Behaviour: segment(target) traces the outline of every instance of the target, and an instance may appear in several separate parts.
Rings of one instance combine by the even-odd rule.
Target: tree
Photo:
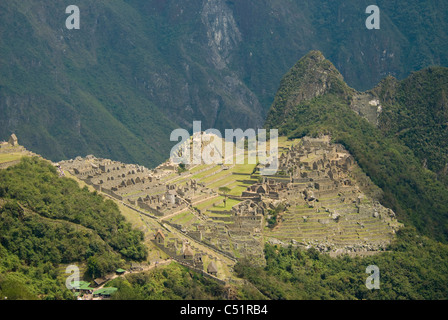
[[[184,163],[180,163],[178,167],[178,174],[180,174],[187,171],[189,170],[187,169],[185,164]]]
[[[228,194],[231,190],[230,188],[224,186],[219,188],[219,192],[221,192],[224,196],[224,207],[226,206],[226,202]]]

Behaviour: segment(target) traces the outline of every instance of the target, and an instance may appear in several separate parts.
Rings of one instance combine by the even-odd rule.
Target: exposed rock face
[[[322,53],[318,51],[312,51],[299,60],[295,66],[286,74],[282,80],[281,85],[267,118],[267,125],[278,124],[288,118],[295,107],[312,99],[330,93],[334,93],[348,102],[352,110],[375,126],[379,126],[379,117],[382,112],[382,105],[383,103],[379,97],[387,84],[391,82],[390,80],[381,82],[376,88],[365,92],[359,92],[354,89],[349,87],[344,81],[343,77],[330,61],[326,60]]]
[[[240,71],[235,68],[234,63],[243,42],[243,35],[239,29],[232,10],[224,0],[205,0],[201,2],[195,2],[192,8],[186,8],[191,4],[179,3],[180,9],[179,19],[193,16],[197,20],[197,27],[192,34],[179,36],[177,40],[170,44],[172,50],[176,51],[181,61],[182,70],[167,69],[151,70],[145,78],[138,80],[144,85],[152,100],[158,105],[168,106],[165,111],[169,112],[169,117],[185,129],[191,129],[193,120],[201,120],[205,129],[214,128],[221,130],[229,128],[259,128],[263,123],[266,112],[255,92],[249,88]],[[197,56],[203,57],[197,62]]]
[[[293,71],[294,77],[301,79],[302,86],[294,88],[287,103],[287,107],[289,107],[300,104],[302,102],[324,94],[332,88],[334,78],[338,79],[342,81],[343,79],[342,75],[336,70],[336,68],[325,59],[321,52],[317,51],[312,51],[302,60],[303,68]]]
[[[363,117],[367,120],[372,124],[378,126],[378,119],[382,111],[382,107],[380,102],[374,94],[370,92],[364,93],[358,93],[354,95],[350,106],[354,112]]]
[[[64,7],[53,1],[42,4],[32,0],[12,0],[0,2],[0,30],[10,30],[2,35],[0,43],[2,66],[0,96],[0,135],[18,132],[22,144],[55,161],[93,152],[98,156],[153,166],[165,160],[170,148],[169,133],[178,126],[188,129],[193,119],[203,121],[205,126],[219,129],[234,128],[255,128],[261,126],[283,75],[297,60],[312,48],[321,48],[352,86],[361,89],[370,88],[388,73],[401,78],[411,71],[428,64],[446,64],[446,50],[436,49],[437,37],[431,36],[434,21],[446,22],[442,8],[428,8],[420,1],[414,0],[407,4],[412,12],[420,12],[422,16],[416,42],[415,28],[409,31],[402,16],[387,19],[391,24],[388,32],[371,32],[364,30],[360,8],[354,0],[342,3],[311,1],[305,5],[299,1],[246,0],[242,1],[212,0],[166,0],[105,2],[96,0],[81,8],[81,29],[74,32],[64,27]],[[315,69],[315,79],[309,78],[310,87],[296,93],[297,102],[334,89],[333,71],[324,69]],[[392,3],[388,15],[398,14]],[[438,30],[446,35],[445,25],[441,23]],[[115,133],[112,140],[108,133]]]
[[[234,18],[232,11],[228,8],[223,0],[206,0],[204,3],[201,14],[202,21],[206,28],[208,43],[212,54],[208,57],[213,65],[218,69],[222,69],[226,67],[229,61],[231,51],[237,47],[238,43],[242,41],[242,37]]]

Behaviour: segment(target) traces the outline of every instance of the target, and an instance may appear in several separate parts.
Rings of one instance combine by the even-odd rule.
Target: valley
[[[382,21],[380,30],[368,30],[365,26],[367,1],[352,0],[341,3],[328,0],[310,1],[306,4],[287,0],[251,0],[239,1],[211,0],[191,1],[169,0],[133,0],[108,2],[81,0],[73,3],[26,0],[8,0],[0,2],[0,135],[3,139],[14,133],[20,137],[23,146],[53,161],[91,155],[154,167],[165,160],[170,149],[169,133],[176,128],[183,128],[191,132],[191,122],[201,120],[206,128],[212,127],[218,130],[262,127],[283,76],[296,61],[311,50],[319,50],[332,61],[350,86],[359,90],[369,90],[388,75],[402,80],[412,72],[433,65],[448,66],[447,2],[411,0],[404,5],[382,0],[378,0]],[[80,11],[81,29],[66,29],[67,5],[77,5]]]
[[[348,86],[339,72],[319,51],[310,51],[284,76],[267,117],[265,128],[278,130],[278,152],[276,172],[270,176],[261,174],[271,165],[261,160],[252,164],[247,161],[251,155],[245,148],[243,164],[222,155],[223,148],[214,151],[212,144],[201,140],[200,151],[213,152],[215,162],[186,163],[178,164],[170,160],[162,161],[155,167],[89,154],[55,162],[29,151],[19,143],[20,135],[11,134],[8,141],[0,142],[0,290],[14,297],[36,297],[48,299],[73,299],[72,292],[63,289],[63,268],[70,263],[80,264],[83,276],[108,291],[118,289],[112,297],[150,299],[165,298],[262,299],[403,299],[445,297],[447,291],[444,271],[447,267],[446,220],[448,194],[445,182],[446,152],[443,142],[431,148],[443,131],[436,134],[430,129],[412,144],[406,134],[416,128],[423,130],[432,126],[431,118],[438,118],[437,124],[444,129],[442,116],[446,116],[445,68],[433,67],[420,71],[403,81],[387,78],[371,91],[360,92]],[[382,272],[381,291],[364,287],[366,266],[376,265]],[[424,153],[417,153],[417,144],[428,143]],[[197,136],[193,135],[185,144],[194,146]],[[405,104],[404,98],[413,94],[413,104]],[[221,137],[213,136],[213,143],[224,143]],[[428,98],[429,88],[434,88],[433,99]],[[400,126],[391,126],[395,118],[400,120]],[[423,85],[426,89],[421,92],[413,88]],[[202,137],[211,133],[195,132]]]

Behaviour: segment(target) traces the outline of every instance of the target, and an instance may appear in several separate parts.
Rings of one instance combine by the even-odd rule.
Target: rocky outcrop
[[[332,63],[326,59],[320,51],[311,51],[297,62],[294,66],[283,78],[276,96],[269,112],[266,122],[268,127],[273,124],[277,125],[284,122],[290,115],[294,107],[304,102],[327,93],[336,93],[347,96],[354,91],[345,84],[342,76]]]
[[[242,40],[242,36],[238,28],[232,12],[227,6],[223,0],[206,0],[202,8],[201,17],[202,22],[206,28],[208,43],[211,53],[208,57],[209,61],[219,70],[225,68],[229,62],[230,55],[233,49],[235,49]]]

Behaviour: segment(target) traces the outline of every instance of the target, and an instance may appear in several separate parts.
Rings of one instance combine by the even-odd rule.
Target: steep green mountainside
[[[131,25],[139,17],[125,6],[106,2],[88,5],[84,0],[83,29],[70,32],[65,27],[65,7],[63,2],[7,1],[0,4],[1,24],[1,64],[0,87],[1,133],[4,137],[8,131],[15,131],[24,144],[53,160],[91,153],[119,157],[125,159],[139,159],[142,163],[149,164],[156,160],[163,160],[160,150],[167,151],[166,132],[175,126],[147,98],[130,79],[133,68],[141,68],[133,61],[133,56],[140,64],[146,60],[140,55],[151,45],[132,31]],[[124,31],[135,34],[136,39],[123,36]],[[132,55],[132,39],[139,46]]]
[[[12,299],[26,298],[69,299],[73,295],[65,289],[64,266],[71,264],[85,267],[85,277],[99,277],[117,269],[128,261],[139,261],[146,258],[147,250],[143,243],[143,234],[139,231],[132,229],[113,202],[79,187],[74,180],[59,177],[54,167],[41,159],[24,157],[18,165],[0,171],[0,293]]]
[[[267,118],[265,125],[269,127],[275,124],[282,123],[294,115],[296,106],[319,96],[322,96],[327,94],[340,96],[344,98],[354,91],[345,84],[342,76],[330,61],[326,59],[320,51],[311,51],[303,58],[298,61],[286,74],[281,81],[279,89],[275,97]]]
[[[382,110],[378,124],[380,129],[388,136],[396,136],[408,146],[421,161],[424,166],[438,174],[439,179],[448,184],[448,100],[447,96],[448,90],[448,68],[432,67],[414,73],[406,79],[399,81],[391,77],[384,80],[373,90],[378,96],[382,106]]]
[[[260,128],[283,75],[298,58],[313,49],[321,50],[342,73],[350,86],[360,90],[370,88],[389,74],[401,80],[412,71],[431,65],[448,65],[448,3],[444,1],[377,1],[381,11],[381,30],[367,30],[365,26],[367,0],[329,1],[249,0],[245,1],[205,0],[149,0],[77,1],[81,14],[81,30],[65,29],[65,8],[75,3],[66,0],[60,1],[5,0],[0,3],[0,137],[5,138],[15,131],[24,146],[52,160],[57,160],[92,154],[125,162],[153,166],[167,159],[171,144],[169,140],[170,132],[176,127],[190,128],[193,120],[203,120],[203,128]]]
[[[125,278],[118,278],[111,281],[111,285],[118,287],[118,292],[111,298],[114,300],[224,300],[231,300],[235,298],[257,300],[266,299],[257,291],[244,285],[242,289],[233,291],[235,296],[230,295],[232,292],[229,287],[212,279],[205,277],[197,272],[179,264],[173,264],[168,266],[155,269],[147,273],[128,274]]]
[[[109,276],[119,268],[124,268],[134,262],[145,261],[149,254],[144,241],[144,233],[132,228],[122,215],[117,205],[85,187],[81,189],[75,180],[59,176],[54,166],[38,158],[23,157],[19,164],[0,171],[0,299],[17,300],[71,300],[75,298],[72,292],[66,288],[66,281],[71,274],[66,272],[66,266],[75,265],[80,269],[80,279],[90,281],[98,277]],[[227,286],[198,272],[174,262],[166,264],[162,263],[155,268],[141,272],[131,272],[108,282],[105,287],[115,286],[118,290],[111,298],[116,300],[225,299],[259,299],[265,297],[250,286]]]
[[[321,254],[313,248],[306,250],[298,248],[266,245],[265,252],[267,263],[265,268],[253,266],[249,261],[243,260],[234,267],[237,274],[253,283],[258,289],[270,299],[307,300],[445,300],[448,290],[448,279],[446,273],[448,269],[448,245],[440,243],[426,237],[418,236],[414,228],[406,228],[399,231],[397,240],[389,247],[387,252],[365,257],[351,257],[347,255],[336,258],[332,258],[325,254]],[[372,265],[377,266],[380,273],[379,284],[379,290],[369,290],[366,286],[366,267]]]
[[[360,166],[384,192],[382,201],[385,206],[393,209],[404,222],[415,226],[417,230],[438,240],[446,242],[448,238],[448,190],[436,177],[435,173],[423,167],[420,158],[395,135],[385,135],[382,131],[352,110],[353,95],[358,93],[344,85],[339,77],[333,77],[330,81],[331,87],[338,90],[323,90],[310,95],[314,98],[300,100],[288,113],[286,101],[292,98],[286,92],[299,92],[304,85],[310,88],[319,88],[322,78],[313,78],[304,84],[301,80],[295,80],[290,76],[305,65],[311,66],[309,72],[313,74],[324,74],[328,67],[328,62],[322,62],[310,63],[315,59],[316,53],[311,52],[300,60],[285,77],[272,106],[266,122],[267,128],[279,128],[279,132],[290,137],[300,137],[306,135],[330,134],[335,142],[342,143],[355,158]]]

